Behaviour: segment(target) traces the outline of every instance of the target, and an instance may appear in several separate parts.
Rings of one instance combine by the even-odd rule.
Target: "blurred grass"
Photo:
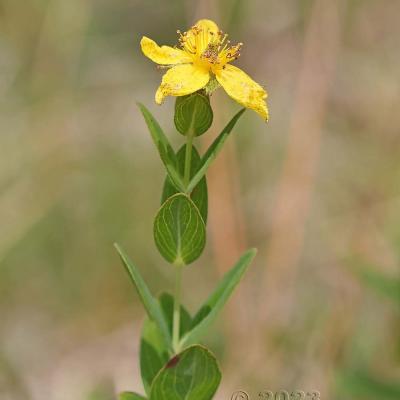
[[[187,271],[185,296],[190,308],[195,309],[242,246],[258,246],[259,255],[237,298],[236,313],[228,312],[209,338],[223,362],[224,377],[221,399],[240,387],[255,393],[265,389],[320,390],[325,399],[346,396],[345,388],[336,386],[335,377],[342,371],[360,370],[375,382],[399,382],[400,359],[398,314],[384,297],[397,297],[400,253],[400,147],[398,106],[400,97],[398,38],[400,5],[396,0],[332,1],[338,11],[341,34],[335,69],[327,97],[327,112],[322,121],[320,155],[316,163],[315,182],[309,189],[310,207],[303,225],[305,238],[295,268],[295,282],[283,287],[279,298],[266,301],[265,280],[275,283],[276,273],[264,263],[273,234],[271,227],[276,196],[287,154],[289,123],[298,100],[294,97],[304,56],[304,45],[315,1],[261,0],[178,1],[0,0],[0,270],[0,399],[84,398],[105,375],[116,382],[117,389],[137,389],[138,378],[135,374],[137,335],[143,313],[111,244],[121,241],[156,293],[172,286],[170,272],[154,248],[151,223],[159,204],[164,173],[134,101],[139,100],[150,107],[177,145],[181,138],[173,133],[171,116],[173,100],[158,108],[152,100],[161,74],[140,54],[139,41],[143,34],[165,44],[176,43],[176,29],[184,29],[200,17],[214,17],[233,40],[246,43],[238,64],[268,88],[272,120],[266,126],[252,113],[246,113],[220,163],[213,166],[210,177],[211,189],[210,239],[206,256]],[[212,98],[216,109],[214,135],[238,107],[222,92]],[[285,325],[271,318],[285,309],[290,298],[293,305]],[[300,137],[298,153],[307,159],[306,137]],[[364,399],[365,378],[355,383],[363,389],[349,397]],[[347,263],[354,257],[367,262],[358,264],[359,274]],[[291,191],[306,190],[300,178]],[[118,348],[121,342],[135,345],[125,352]],[[371,288],[376,286],[383,297],[376,296]],[[256,304],[265,316],[255,314]],[[295,251],[288,242],[285,252]],[[258,340],[249,340],[256,331]]]

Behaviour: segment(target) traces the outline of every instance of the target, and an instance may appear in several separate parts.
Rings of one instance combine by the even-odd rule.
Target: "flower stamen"
[[[244,43],[238,43],[237,45],[231,46],[227,34],[222,31],[214,32],[207,28],[201,28],[195,25],[188,31],[182,33],[179,29],[177,32],[179,36],[179,44],[182,49],[193,57],[193,62],[200,61],[208,63],[211,70],[213,66],[219,65],[223,66],[227,63],[237,59],[240,55],[240,50]]]

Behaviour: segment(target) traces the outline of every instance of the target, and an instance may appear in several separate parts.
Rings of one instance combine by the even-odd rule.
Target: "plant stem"
[[[174,352],[177,353],[180,351],[179,345],[180,343],[180,307],[181,295],[182,277],[182,273],[183,265],[175,265],[175,294],[174,299],[173,322],[173,328],[172,343]]]
[[[193,131],[193,129],[190,129],[188,134],[187,137],[186,150],[185,155],[185,159],[184,180],[184,184],[186,188],[188,184],[189,184],[191,176],[191,167],[192,149],[194,136]]]
[[[174,300],[173,321],[173,325],[172,344],[174,352],[177,353],[180,351],[180,310],[182,278],[182,273],[183,265],[180,263],[175,263],[175,293]],[[194,110],[192,118],[192,122],[190,127],[186,136],[187,140],[185,152],[184,180],[185,187],[189,186],[191,175],[191,170],[192,152],[194,135],[194,131],[193,126],[197,110]]]

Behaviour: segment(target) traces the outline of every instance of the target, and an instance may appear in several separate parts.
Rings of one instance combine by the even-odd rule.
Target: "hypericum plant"
[[[140,347],[140,365],[142,378],[147,397],[151,400],[210,400],[215,393],[221,380],[221,374],[215,358],[209,350],[197,343],[221,310],[246,271],[256,252],[255,248],[245,252],[234,266],[222,279],[215,290],[193,316],[181,305],[182,275],[184,268],[202,255],[206,240],[206,227],[208,208],[208,197],[206,173],[211,163],[220,151],[236,123],[245,110],[240,110],[230,121],[204,154],[200,156],[193,143],[195,138],[203,134],[211,127],[213,116],[209,96],[220,84],[232,98],[246,107],[254,110],[267,121],[266,91],[241,70],[229,64],[237,58],[242,44],[230,46],[226,36],[220,31],[215,23],[209,20],[200,20],[188,32],[180,33],[180,48],[160,47],[153,41],[144,36],[141,42],[142,50],[146,56],[167,70],[156,93],[156,102],[160,104],[166,96],[176,96],[174,121],[177,131],[186,138],[186,143],[175,153],[163,131],[151,113],[141,103],[139,106],[166,170],[166,176],[161,199],[161,206],[154,220],[154,237],[157,248],[166,261],[172,264],[175,274],[175,291],[173,295],[163,293],[158,299],[154,298],[135,265],[131,262],[120,246],[116,247],[147,312],[142,332]],[[131,392],[125,392],[120,395],[120,400],[137,400],[147,398]]]

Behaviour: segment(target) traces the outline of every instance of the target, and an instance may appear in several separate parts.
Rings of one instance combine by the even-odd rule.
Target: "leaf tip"
[[[115,249],[116,249],[119,254],[121,254],[122,250],[121,246],[116,242],[114,242],[113,245]]]
[[[251,248],[247,250],[244,255],[245,257],[250,259],[251,260],[257,255],[258,251],[258,249],[256,248]]]
[[[250,248],[249,251],[250,252],[255,255],[258,253],[258,249],[256,248]]]
[[[147,109],[141,102],[137,101],[136,102],[135,101],[136,105],[139,109],[142,114],[145,114],[147,110]]]

